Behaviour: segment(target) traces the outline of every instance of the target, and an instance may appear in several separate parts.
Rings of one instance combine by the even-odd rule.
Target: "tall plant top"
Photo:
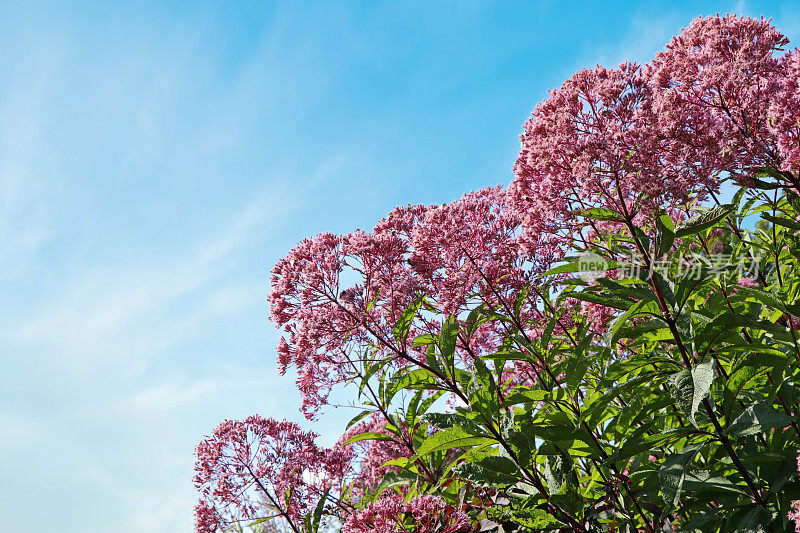
[[[198,446],[195,483],[201,495],[196,511],[196,531],[268,531],[369,533],[551,532],[792,531],[800,514],[800,202],[800,54],[768,20],[717,16],[696,19],[646,65],[631,63],[578,71],[535,108],[524,126],[512,184],[476,190],[449,204],[398,207],[368,231],[306,238],[271,270],[270,317],[283,333],[277,348],[280,371],[296,372],[303,413],[312,422],[337,404],[347,403],[356,414],[335,446],[326,450],[296,424],[258,417],[225,422]]]

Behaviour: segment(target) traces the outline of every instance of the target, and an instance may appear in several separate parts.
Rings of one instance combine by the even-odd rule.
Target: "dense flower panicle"
[[[795,532],[800,533],[800,500],[794,500],[791,506],[791,510],[787,513],[787,517],[791,520],[795,522]]]
[[[452,314],[460,311],[469,297],[487,290],[487,282],[505,293],[518,290],[537,273],[534,269],[522,268],[525,258],[520,252],[516,239],[520,219],[504,207],[505,195],[503,188],[499,186],[494,188],[486,188],[466,194],[458,201],[429,209],[421,223],[415,227],[412,242],[412,253],[409,259],[415,274],[424,279],[433,288],[436,300],[442,312]],[[540,266],[547,261],[539,261]]]
[[[378,500],[369,503],[362,509],[350,515],[343,526],[342,533],[403,533],[407,531],[406,525],[413,525],[415,533],[465,533],[471,530],[471,525],[466,514],[445,503],[440,497],[431,495],[415,496],[406,502],[400,493],[386,490]]]
[[[380,413],[373,413],[363,421],[351,427],[340,439],[336,447],[345,451],[351,458],[351,466],[348,471],[348,483],[352,491],[358,495],[373,489],[383,478],[388,472],[397,471],[396,467],[384,466],[387,461],[414,456],[414,452],[396,436],[385,429],[386,421]],[[388,436],[389,440],[380,440],[374,439],[357,441],[349,444],[343,444],[352,437],[364,433],[378,433]],[[412,434],[407,426],[403,425],[400,429],[411,443]]]
[[[543,240],[558,241],[559,235],[572,241],[580,238],[579,231],[599,232],[619,230],[619,224],[606,222],[587,229],[579,214],[580,210],[599,207],[630,214],[635,219],[657,209],[685,203],[699,195],[697,173],[678,168],[663,149],[665,141],[659,133],[652,109],[652,93],[637,64],[625,62],[615,69],[601,67],[577,72],[558,89],[551,91],[548,99],[536,106],[521,135],[521,149],[515,165],[515,177],[508,191],[510,207],[523,219],[525,245],[534,251]]]
[[[800,533],[800,500],[794,500],[791,505],[791,509],[787,515],[789,519],[795,522],[795,532]],[[800,470],[800,455],[797,458],[797,466],[799,472]]]
[[[388,231],[368,233],[357,231],[345,236],[322,234],[302,242],[273,268],[270,297],[271,317],[286,333],[277,346],[281,372],[294,365],[298,370],[297,382],[304,399],[303,411],[310,417],[319,407],[327,402],[327,395],[335,383],[345,380],[352,369],[347,355],[360,349],[385,351],[390,347],[378,341],[373,333],[391,331],[391,327],[421,288],[417,280],[411,275],[404,258],[407,251],[406,238]]]
[[[778,168],[783,171],[791,173],[796,180],[800,174],[800,50],[796,49],[786,54],[782,59],[782,66],[785,74],[780,80],[780,87],[771,102],[769,113],[769,130],[774,136],[780,161]]]
[[[783,79],[784,73],[781,60],[776,55],[789,41],[767,20],[728,15],[695,19],[658,54],[645,71],[645,76],[653,89],[655,113],[666,136],[673,141],[668,148],[676,159],[684,159],[687,166],[696,166],[702,175],[723,171],[739,173],[752,166],[760,166],[776,163],[776,145],[768,120],[771,103]]]
[[[234,520],[248,520],[272,516],[287,516],[294,519],[304,516],[321,492],[340,483],[344,476],[350,460],[349,452],[342,449],[324,449],[314,444],[315,433],[301,431],[296,423],[252,416],[242,421],[226,420],[208,437],[197,446],[194,484],[202,497],[195,510],[196,531],[212,533]],[[290,498],[286,498],[287,489],[291,489]],[[277,504],[282,511],[275,510]]]
[[[395,209],[369,232],[356,231],[344,236],[325,234],[303,241],[273,268],[270,297],[271,319],[285,331],[277,347],[281,372],[291,365],[297,368],[299,388],[304,398],[303,410],[310,419],[324,405],[332,386],[348,379],[356,369],[356,361],[366,354],[398,358],[399,364],[408,364],[425,354],[416,354],[410,345],[398,346],[393,333],[394,324],[420,294],[445,314],[458,314],[470,304],[482,301],[497,305],[542,272],[555,256],[554,249],[542,245],[535,256],[525,255],[516,242],[520,219],[505,207],[506,196],[502,187],[481,189],[465,195],[457,201],[439,206],[408,206]],[[473,353],[492,345],[494,324],[482,327],[470,341]],[[435,330],[440,324],[421,315],[412,327],[409,339]]]

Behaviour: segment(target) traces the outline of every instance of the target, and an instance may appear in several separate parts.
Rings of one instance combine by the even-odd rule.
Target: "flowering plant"
[[[579,71],[536,108],[524,128],[512,185],[474,191],[447,205],[398,207],[369,232],[319,236],[302,242],[272,269],[271,317],[284,333],[277,350],[282,371],[294,367],[307,418],[322,416],[334,387],[351,392],[358,411],[333,449],[325,450],[295,424],[253,417],[243,422],[225,422],[197,449],[198,531],[275,527],[307,533],[325,530],[432,533],[562,531],[782,531],[793,528],[800,504],[797,458],[800,447],[800,95],[798,51],[782,52],[788,41],[767,21],[730,16],[696,19],[649,64]],[[720,202],[720,183],[736,188],[729,201]]]

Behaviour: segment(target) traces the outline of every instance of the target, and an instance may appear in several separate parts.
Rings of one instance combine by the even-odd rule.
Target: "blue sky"
[[[475,187],[509,182],[521,125],[537,101],[579,67],[648,59],[696,15],[731,12],[769,16],[796,43],[800,38],[800,12],[792,1],[717,3],[543,2],[298,3],[6,2],[0,8],[0,300],[0,515],[8,531],[107,532],[190,531],[194,495],[191,483],[194,445],[222,419],[257,414],[301,420],[292,376],[279,377],[274,360],[275,330],[267,320],[268,269],[300,239],[322,231],[342,232],[368,227],[397,204],[446,202]],[[314,427],[329,444],[348,413],[333,411]]]

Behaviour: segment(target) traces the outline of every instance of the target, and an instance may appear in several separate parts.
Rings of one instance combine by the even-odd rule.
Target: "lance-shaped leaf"
[[[730,435],[736,437],[747,436],[766,431],[773,428],[786,426],[791,422],[791,418],[783,412],[777,410],[770,405],[760,403],[748,407],[727,427],[725,432]]]
[[[664,214],[659,217],[656,221],[658,232],[656,239],[656,257],[660,257],[671,249],[675,239],[674,226],[671,219],[668,215]]]
[[[438,344],[440,353],[447,369],[452,368],[458,335],[459,327],[459,323],[453,316],[449,316],[442,325],[441,332],[438,338]]]
[[[307,533],[319,533],[321,520],[330,489],[330,487],[323,492],[313,513],[306,516],[305,523]]]
[[[423,297],[418,297],[409,307],[404,310],[394,327],[394,333],[395,339],[401,348],[405,345],[411,327],[423,302]]]
[[[678,238],[684,238],[698,233],[713,226],[722,220],[733,211],[733,206],[727,204],[716,207],[708,211],[699,214],[692,217],[678,225],[675,229],[675,236]]]
[[[658,473],[660,485],[660,492],[666,504],[671,508],[676,507],[680,500],[681,491],[686,477],[686,469],[697,453],[701,449],[702,445],[693,445],[685,448],[679,453],[667,456]]]
[[[464,462],[454,468],[454,472],[459,476],[475,484],[482,486],[510,485],[520,481],[519,469],[510,459],[500,456],[486,456],[478,462]]]
[[[741,518],[736,525],[735,531],[739,533],[765,533],[776,530],[771,527],[772,523],[772,513],[761,505],[754,505],[741,509],[740,508]]]
[[[384,433],[374,432],[364,432],[366,433],[355,434],[342,444],[345,445],[360,441],[367,440],[372,440],[393,441],[395,440],[392,436]]]
[[[694,426],[698,427],[695,415],[699,406],[701,401],[708,395],[714,376],[713,362],[710,361],[705,363],[701,363],[690,370],[684,370],[673,375],[669,381],[669,390],[679,407],[686,415]]]
[[[496,440],[483,436],[477,436],[468,432],[457,426],[455,426],[434,434],[427,438],[421,445],[417,453],[418,456],[423,456],[438,451],[448,450],[454,448],[493,443]]]

